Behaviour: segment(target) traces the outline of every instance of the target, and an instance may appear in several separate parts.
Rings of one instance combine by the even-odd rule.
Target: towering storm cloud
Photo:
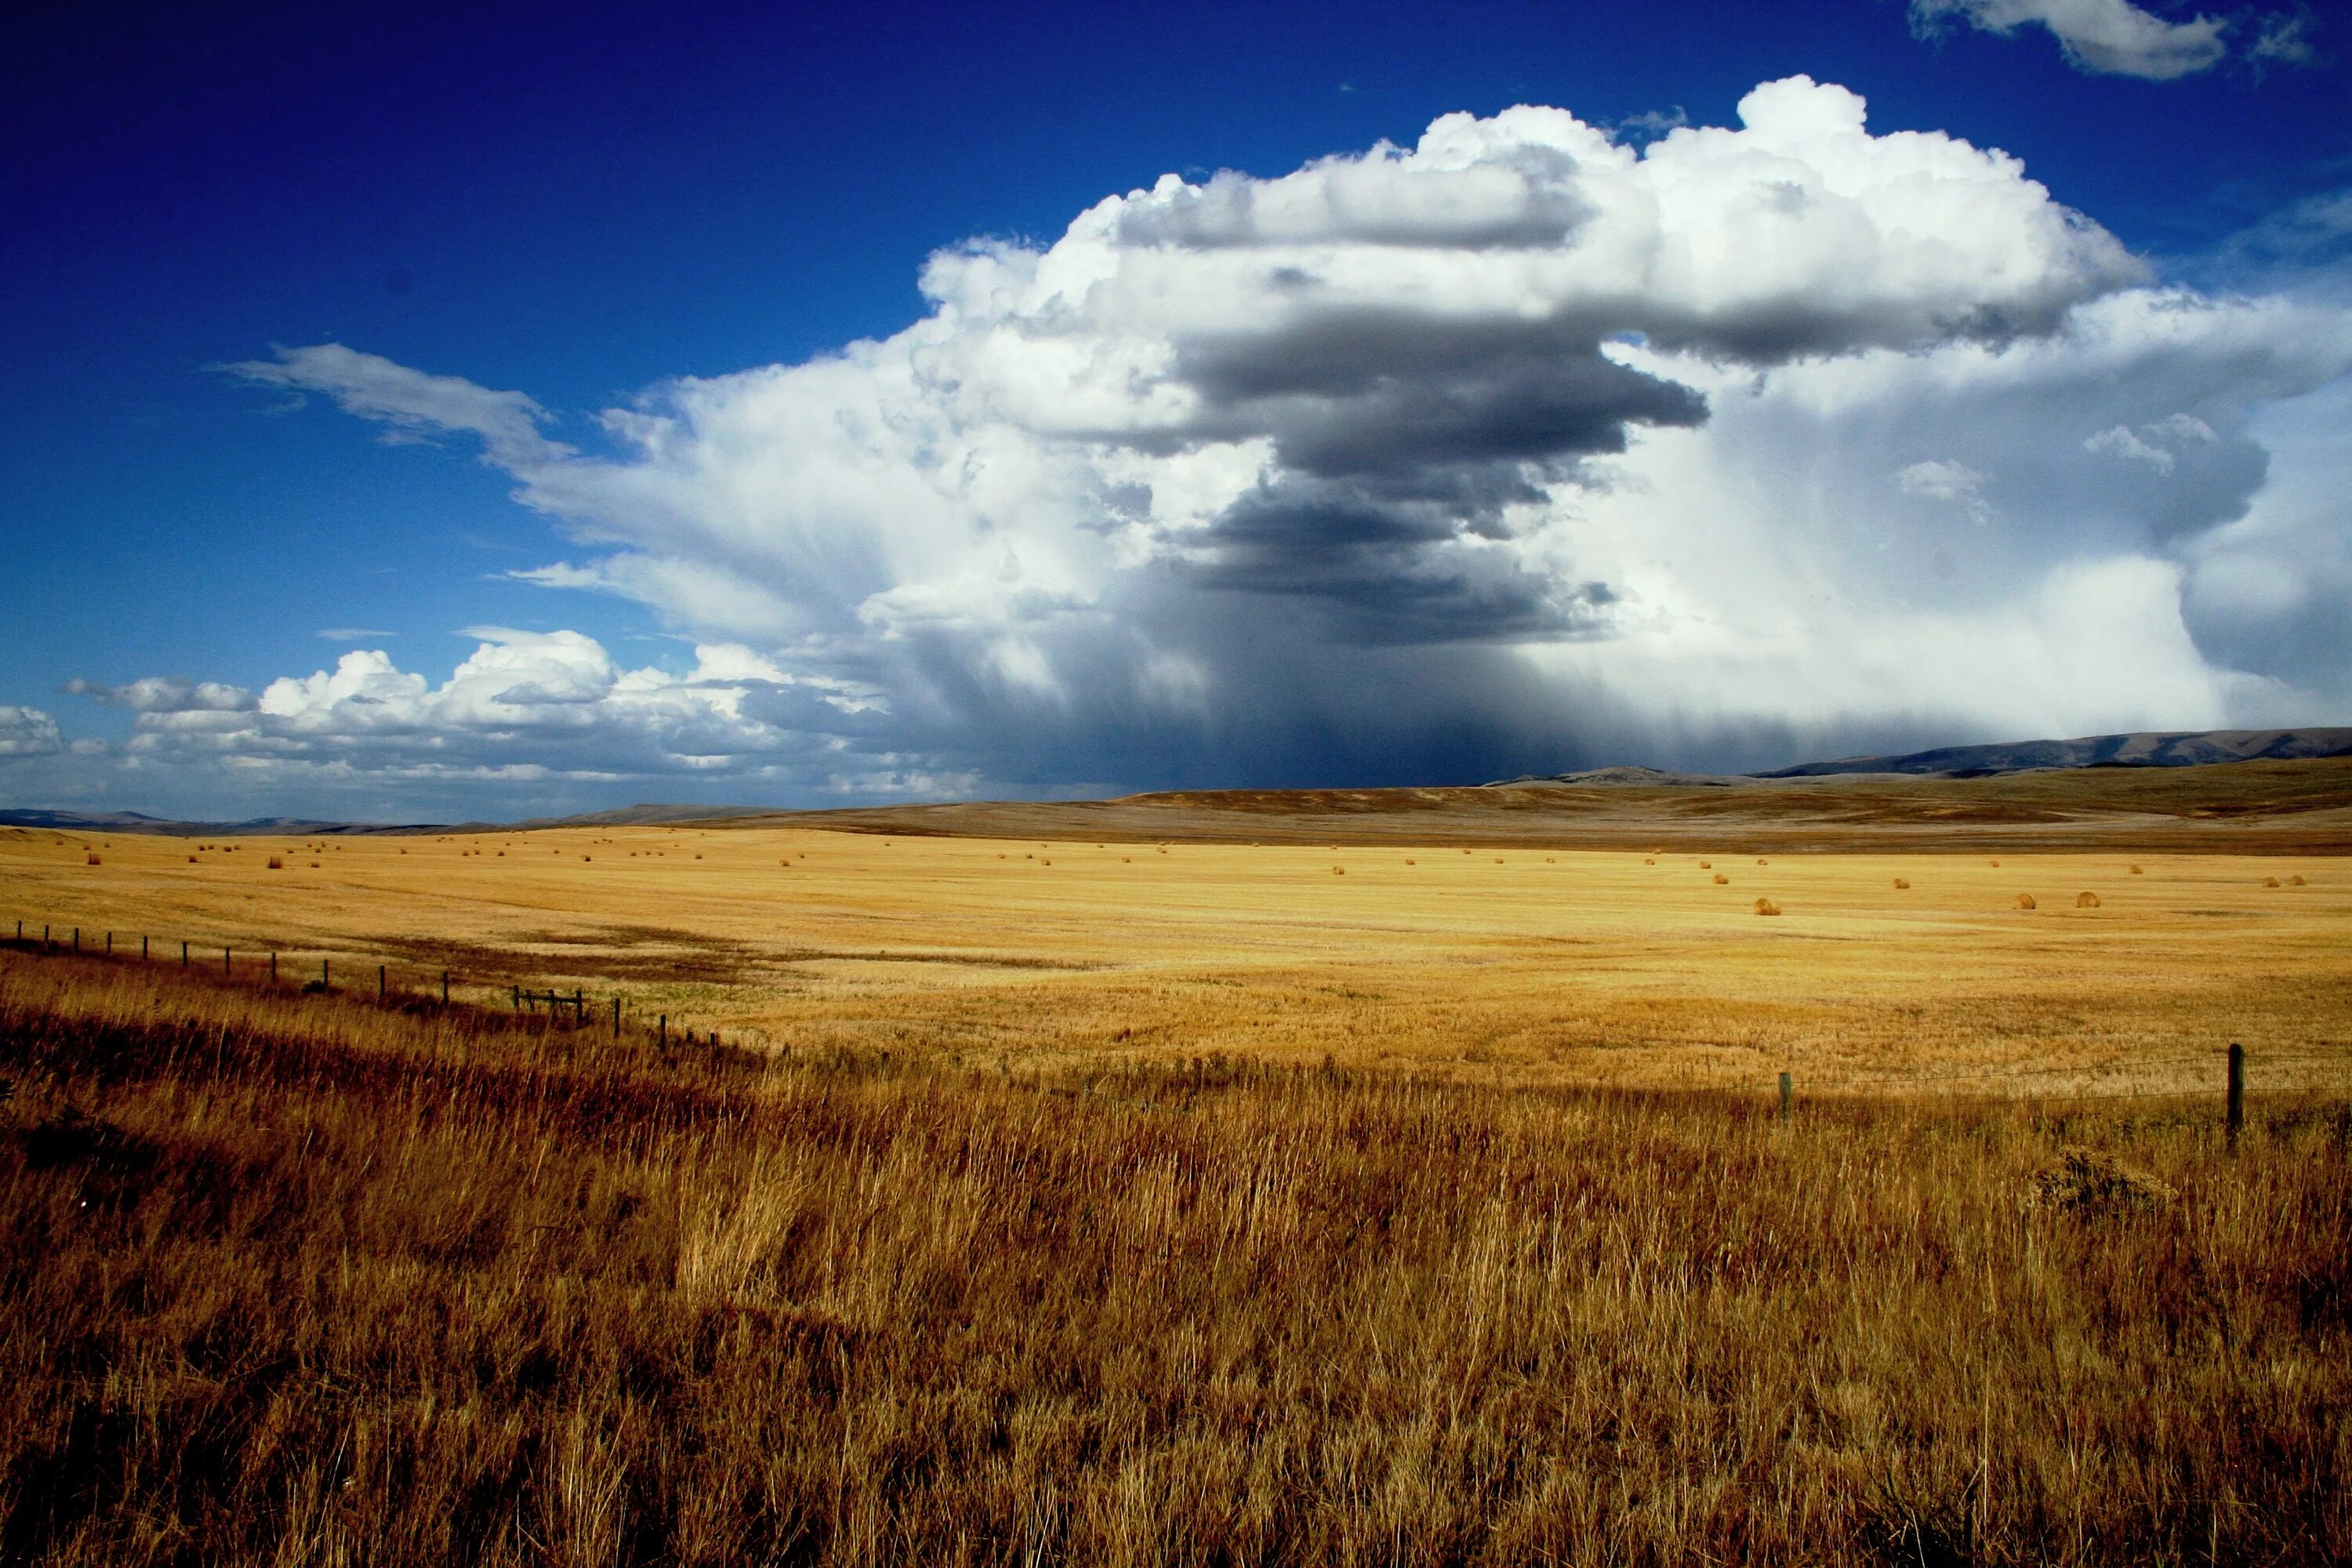
[[[440,689],[369,652],[247,701],[131,702],[146,755],[464,778],[747,773],[793,794],[1460,779],[1614,759],[1729,767],[1844,745],[2341,717],[2352,562],[2344,508],[2352,316],[2288,293],[2223,300],[2162,285],[2096,223],[2060,204],[2013,159],[1941,133],[1871,134],[1854,94],[1800,77],[1756,88],[1733,129],[1683,127],[1637,149],[1557,108],[1439,119],[1415,145],[1328,158],[1281,177],[1166,178],[1088,208],[1050,246],[978,242],[933,256],[921,279],[929,313],[900,333],[806,363],[663,384],[572,436],[535,401],[328,343],[231,367],[248,381],[324,396],[394,432],[467,435],[576,546],[526,576],[639,599],[702,648],[689,673],[620,672],[601,649],[501,633]]]

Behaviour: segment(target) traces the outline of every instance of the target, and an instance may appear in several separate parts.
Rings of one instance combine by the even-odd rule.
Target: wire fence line
[[[698,1029],[682,1020],[675,1031],[667,1014],[655,1014],[650,1023],[632,1009],[625,992],[592,998],[583,987],[526,986],[506,982],[508,1010],[514,1021],[548,1029],[607,1031],[617,1040],[632,1025],[662,1047],[702,1045],[715,1049],[725,1042],[716,1026]],[[2199,1094],[2176,1089],[2094,1088],[2101,1072],[2078,1067],[2049,1066],[1978,1070],[1945,1068],[1902,1074],[1853,1074],[1836,1087],[1843,1094],[1931,1089],[1961,1090],[1977,1084],[2011,1099],[2021,1079],[2069,1080],[2049,1086],[2061,1098],[2179,1101]],[[469,983],[457,970],[420,970],[386,962],[375,964],[375,998],[381,1005],[432,1003],[436,984],[439,1007],[494,1015],[497,982]],[[0,943],[17,951],[129,960],[128,937],[118,952],[115,931],[92,931],[86,945],[85,928],[44,921],[37,938],[20,918],[13,940],[0,938]],[[2233,1142],[2242,1122],[2249,1057],[2241,1042],[2230,1042],[2224,1049],[2183,1054],[2173,1065],[2199,1069],[2210,1059],[2225,1102],[2225,1124]],[[220,975],[225,979],[261,977],[271,987],[287,984],[276,949],[249,950],[241,972],[232,944],[219,942]],[[184,970],[209,969],[215,944],[179,940],[175,960],[167,939],[159,959],[149,934],[138,938],[138,958],[143,964],[163,962]],[[298,984],[299,994],[365,994],[364,961],[360,985],[337,985],[331,954],[320,957],[318,977]],[[1803,1091],[1792,1068],[1777,1073],[1778,1117],[1792,1121]],[[737,1029],[734,1043],[793,1053],[756,1030]],[[453,999],[453,988],[475,984],[494,1000]],[[394,984],[395,976],[423,976],[424,992]]]
[[[509,1013],[515,1020],[574,1030],[607,1027],[615,1039],[633,1025],[666,1048],[672,1044],[719,1047],[725,1041],[716,1026],[700,1030],[681,1019],[676,1031],[667,1013],[645,1021],[622,991],[592,999],[583,986],[565,993],[553,985],[527,987],[511,980],[504,985]],[[406,1007],[436,1004],[441,1009],[495,1013],[499,983],[470,981],[456,969],[431,970],[385,962],[375,963],[373,991],[378,1003]],[[136,960],[142,964],[165,963],[177,969],[217,973],[223,980],[243,979],[282,989],[297,978],[282,971],[278,949],[244,949],[243,968],[234,944],[165,938],[159,948],[151,932],[137,937]],[[36,935],[26,920],[16,919],[14,938],[0,939],[14,951],[130,962],[132,954],[128,935],[118,948],[117,932],[42,921]],[[331,954],[319,957],[317,977],[295,984],[297,994],[364,995],[369,991],[364,961],[357,984],[340,981]],[[754,1032],[737,1031],[737,1044],[751,1037],[772,1045]],[[422,979],[421,991],[410,983]]]

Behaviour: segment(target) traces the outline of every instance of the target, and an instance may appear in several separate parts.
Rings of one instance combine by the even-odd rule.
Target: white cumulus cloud
[[[54,755],[62,750],[61,733],[53,717],[41,710],[14,705],[0,705],[0,761]]]
[[[666,383],[599,416],[600,442],[558,443],[538,402],[327,343],[232,368],[258,384],[325,397],[402,438],[469,437],[572,545],[526,580],[637,600],[701,647],[694,675],[624,670],[586,637],[496,632],[441,685],[364,649],[233,709],[142,709],[129,756],[358,773],[642,778],[729,770],[781,793],[1475,777],[1619,759],[1758,766],[1832,748],[2328,715],[2352,689],[2326,608],[2265,588],[2272,564],[2345,534],[2343,450],[2291,417],[2352,370],[2352,316],[2293,297],[2217,298],[2153,283],[2141,262],[2002,154],[1938,132],[1872,133],[1854,93],[1797,77],[1750,92],[1737,127],[1675,126],[1636,148],[1558,108],[1443,117],[1415,144],[1325,158],[1284,176],[1169,177],[1088,207],[1050,245],[970,244],[933,256],[922,277],[929,311],[903,331],[806,362]],[[2265,644],[2266,614],[2307,629]]]
[[[2126,0],[1912,0],[1911,14],[1915,28],[1928,36],[1957,19],[1983,31],[2007,36],[2028,25],[2044,27],[2057,39],[2067,62],[2084,72],[2168,80],[2210,70],[2226,57],[2228,19],[2201,16],[2173,23]],[[2291,48],[2299,42],[2301,27],[2294,25],[2274,48]]]

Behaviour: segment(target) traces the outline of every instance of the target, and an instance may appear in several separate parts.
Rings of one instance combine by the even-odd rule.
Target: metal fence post
[[[2242,1044],[2233,1042],[2228,1047],[2226,1092],[2226,1131],[2228,1146],[2234,1152],[2243,1119],[2244,1066],[2245,1054]]]

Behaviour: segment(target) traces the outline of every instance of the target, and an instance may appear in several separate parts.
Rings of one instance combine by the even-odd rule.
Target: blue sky
[[[17,9],[0,40],[5,447],[0,448],[0,804],[383,816],[520,815],[653,798],[792,802],[1193,785],[1448,782],[1614,761],[1759,767],[1825,752],[2094,728],[2323,721],[2350,713],[2345,372],[2352,366],[2352,14],[2290,4],[2221,13],[2104,0],[1825,0],[1809,5],[898,9],[544,6]],[[1605,179],[1585,132],[1493,118],[1515,105],[1554,106],[1633,161]],[[1036,277],[1125,268],[1078,313]],[[1792,203],[1785,242],[1741,226],[1759,190]],[[1506,236],[1445,226],[1488,199],[1519,204]],[[1107,199],[1159,190],[1097,232],[1072,226]]]

